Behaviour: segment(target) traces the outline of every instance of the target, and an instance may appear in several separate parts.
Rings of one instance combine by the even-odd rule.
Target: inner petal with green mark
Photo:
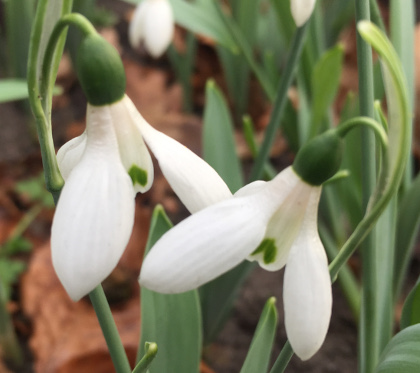
[[[256,255],[257,254],[261,254],[263,260],[265,264],[269,264],[274,262],[276,260],[277,250],[275,243],[275,239],[265,238],[258,247],[251,255],[252,256]]]
[[[148,177],[147,171],[138,167],[134,165],[129,169],[128,173],[132,180],[133,184],[134,185],[138,184],[144,187],[147,183]]]

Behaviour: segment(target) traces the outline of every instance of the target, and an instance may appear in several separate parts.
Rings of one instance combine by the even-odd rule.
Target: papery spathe
[[[143,42],[146,49],[153,57],[158,58],[165,52],[173,38],[174,28],[174,18],[172,9],[170,3],[166,0],[143,0],[136,8],[129,26],[129,37],[130,43],[133,48],[138,48],[141,43]]]

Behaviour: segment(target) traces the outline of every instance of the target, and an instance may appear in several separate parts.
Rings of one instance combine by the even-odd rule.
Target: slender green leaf
[[[26,80],[22,79],[6,79],[0,81],[0,103],[4,103],[6,102],[18,100],[25,99],[29,96],[27,84]]]
[[[343,45],[339,44],[326,52],[325,52],[319,61],[315,65],[312,76],[312,95],[313,99],[312,104],[312,135],[317,135],[321,121],[325,118],[329,108],[335,97],[339,86],[341,74],[344,51]]]
[[[236,145],[233,130],[233,125],[227,105],[222,93],[213,80],[209,80],[206,86],[206,99],[203,128],[203,157],[219,174],[225,181],[233,193],[243,186],[243,179],[240,162],[236,152]]]
[[[403,329],[416,324],[420,324],[420,278],[407,297],[403,307],[402,315],[401,316],[400,325],[401,329]]]
[[[14,77],[25,78],[26,76],[28,53],[30,36],[32,21],[34,17],[35,9],[33,0],[13,0],[4,2],[5,13],[6,31],[8,48],[9,66],[9,72]]]
[[[412,251],[420,226],[420,173],[405,194],[399,205],[398,217],[397,220],[396,247],[394,269],[395,280],[394,285],[394,298],[398,299],[409,263]]]
[[[420,324],[416,324],[405,329],[391,339],[380,358],[379,363],[374,373],[418,373],[420,369]]]
[[[142,287],[141,292],[141,339],[139,347],[138,360],[146,353],[145,348],[145,342],[155,342],[159,347],[159,353],[154,360],[152,367],[148,370],[152,373],[173,372],[185,372],[198,373],[201,353],[202,338],[201,329],[201,316],[198,293],[196,290],[178,294],[160,294]],[[160,237],[172,227],[172,225],[161,206],[156,206],[152,218],[149,236],[146,248],[146,254]]]
[[[216,42],[222,45],[236,53],[238,48],[230,32],[227,28],[216,7],[220,6],[219,2],[206,0],[197,0],[193,2],[189,2],[182,0],[169,0],[172,6],[176,23],[184,27],[188,30],[211,38]]]
[[[295,23],[291,14],[290,5],[290,1],[285,1],[271,0],[271,3],[275,10],[277,14],[278,20],[278,25],[280,29],[282,34],[286,36],[287,41],[291,42],[290,41],[296,29]]]
[[[240,265],[219,277],[199,288],[203,321],[203,337],[205,345],[212,342],[222,328],[228,317],[232,309],[235,300],[244,281],[250,272],[254,267],[254,263],[244,261]]]
[[[278,321],[277,310],[275,306],[276,299],[272,296],[266,303],[262,313],[249,350],[245,361],[240,373],[263,373],[267,372],[270,360],[271,352],[276,332],[277,322]]]

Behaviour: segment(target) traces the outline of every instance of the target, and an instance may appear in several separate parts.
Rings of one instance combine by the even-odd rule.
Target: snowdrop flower
[[[125,86],[124,70],[117,52],[101,38],[96,35],[85,38],[78,52],[78,75],[88,100],[86,132],[67,143],[58,151],[57,158],[65,183],[59,199],[53,221],[51,239],[53,265],[61,282],[72,299],[77,301],[101,283],[116,266],[129,240],[134,222],[135,193],[149,190],[153,180],[153,164],[145,142],[154,153],[167,180],[192,213],[210,204],[216,203],[230,195],[230,190],[210,166],[184,146],[150,126],[139,113],[129,98],[124,94]],[[91,54],[103,56],[92,65]],[[193,198],[189,198],[192,189],[201,191]],[[102,74],[103,70],[107,71],[106,80]],[[110,86],[115,87],[110,94]]]
[[[300,27],[307,22],[311,15],[313,11],[315,6],[316,0],[291,0],[291,12],[297,26],[298,27]]]
[[[308,359],[321,347],[327,332],[332,308],[331,282],[329,274],[327,258],[317,230],[317,213],[322,184],[338,170],[341,160],[341,141],[334,131],[330,131],[306,144],[298,154],[293,166],[286,169],[269,182],[256,181],[239,190],[234,196],[202,210],[186,219],[161,237],[145,258],[139,280],[141,285],[152,290],[164,293],[179,293],[193,289],[217,277],[235,266],[245,259],[257,260],[262,267],[268,270],[277,270],[286,265],[284,285],[284,301],[286,330],[293,349],[302,360]]]
[[[174,31],[174,18],[172,9],[168,0],[143,0],[137,7],[130,23],[128,32],[130,44],[134,48],[138,48],[142,41],[146,49],[155,59],[163,55],[172,40]]]

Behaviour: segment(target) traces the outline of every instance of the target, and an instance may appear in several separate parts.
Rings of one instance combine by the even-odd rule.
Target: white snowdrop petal
[[[258,200],[252,197],[232,198],[207,208],[189,217],[165,234],[154,246],[144,260],[139,279],[141,285],[149,289],[163,293],[179,293],[193,289],[217,277],[243,261],[247,255],[251,253],[263,238],[269,214],[258,206]]]
[[[313,190],[301,231],[291,249],[287,262],[284,281],[284,290],[283,294],[284,302],[286,332],[294,352],[303,360],[311,358],[320,348],[325,338],[327,333],[331,315],[332,301],[331,282],[328,267],[328,261],[317,231],[317,209],[321,187]]]
[[[125,168],[131,177],[133,181],[135,191],[143,193],[149,190],[152,185],[154,177],[154,172],[153,163],[149,152],[144,142],[142,134],[137,123],[139,116],[132,116],[132,101],[125,95],[122,100],[109,106],[110,113],[115,130],[118,142],[121,160]]]
[[[67,142],[58,150],[57,155],[57,160],[61,175],[66,180],[72,170],[80,160],[82,156],[86,146],[86,132],[84,132],[79,136],[74,138]]]
[[[213,168],[203,160],[183,145],[163,133],[156,130],[145,121],[131,101],[127,101],[130,112],[135,121],[139,126],[144,139],[158,161],[162,172],[177,195],[190,212],[194,213],[206,207],[231,197],[232,195],[226,184]]]
[[[136,8],[131,19],[128,30],[128,35],[130,44],[133,49],[137,49],[141,43],[144,38],[144,21],[147,14],[147,9],[151,2],[147,0],[143,0]]]
[[[59,278],[71,298],[76,301],[91,291],[107,277],[117,264],[129,240],[134,220],[134,193],[131,180],[122,166],[118,150],[117,142],[107,107],[88,107],[87,144],[82,158],[72,171],[63,189],[58,203],[53,221],[51,239],[53,264]]]
[[[140,275],[140,284],[152,290],[165,293],[177,293],[193,289],[217,277],[237,265],[256,249],[264,237],[268,221],[279,206],[285,197],[283,191],[284,181],[292,170],[288,168],[270,182],[261,185],[258,192],[248,195],[246,191],[241,191],[246,195],[227,199],[202,210],[191,216],[173,228],[158,241],[145,258]]]
[[[166,0],[158,0],[150,1],[150,4],[147,10],[147,13],[144,18],[144,41],[146,49],[153,57],[158,58],[165,52],[172,40],[174,31],[174,21],[173,12],[170,3]]]
[[[300,27],[305,23],[307,22],[311,15],[313,11],[315,6],[316,0],[291,0],[291,12],[297,26]]]

